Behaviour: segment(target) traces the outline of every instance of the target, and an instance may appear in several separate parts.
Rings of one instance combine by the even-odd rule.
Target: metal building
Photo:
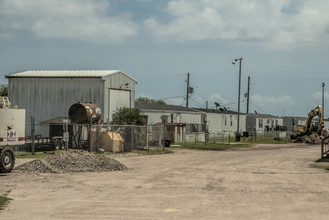
[[[7,75],[9,81],[8,86],[9,98],[13,106],[17,105],[22,109],[26,109],[26,119],[29,120],[33,115],[36,123],[60,117],[67,117],[70,106],[75,103],[80,102],[97,104],[102,109],[102,118],[104,122],[112,120],[112,115],[119,107],[134,107],[135,93],[135,85],[137,81],[128,75],[118,70],[52,70],[48,71],[28,71]]]

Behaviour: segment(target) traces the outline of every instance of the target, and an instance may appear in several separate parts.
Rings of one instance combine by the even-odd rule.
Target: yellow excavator
[[[304,135],[311,135],[313,130],[313,118],[316,116],[318,116],[319,120],[319,129],[323,124],[323,119],[322,108],[319,104],[317,107],[313,109],[309,112],[307,121],[306,121],[305,125],[297,125],[293,127],[293,130],[297,132],[298,132],[297,135],[291,137],[291,139],[295,139]]]

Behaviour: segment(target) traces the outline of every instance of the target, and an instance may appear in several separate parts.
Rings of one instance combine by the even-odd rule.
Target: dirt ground
[[[320,157],[320,145],[263,145],[257,147],[217,152],[211,151],[177,150],[173,154],[149,156],[127,155],[115,155],[114,158],[126,165],[129,170],[93,173],[45,174],[38,175],[15,173],[0,175],[0,195],[7,191],[11,190],[8,196],[13,199],[0,213],[1,219],[104,219],[328,219],[327,207],[329,195],[329,172],[321,169],[311,168],[315,161]],[[26,159],[17,159],[17,165],[27,161]]]

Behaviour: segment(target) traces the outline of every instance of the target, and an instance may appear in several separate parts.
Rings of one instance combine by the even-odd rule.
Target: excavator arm
[[[309,135],[312,133],[312,121],[315,116],[318,116],[319,120],[319,124],[320,126],[323,122],[322,108],[320,105],[310,111],[308,115],[308,118],[306,122],[304,128],[302,133],[301,131],[301,133]]]

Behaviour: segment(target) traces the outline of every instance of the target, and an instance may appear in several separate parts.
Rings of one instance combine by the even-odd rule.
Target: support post
[[[35,127],[34,116],[31,116],[31,148],[32,154],[35,154]]]
[[[163,151],[165,151],[165,141],[166,137],[165,139],[166,131],[166,125],[165,127],[166,119],[167,118],[164,114],[161,118],[162,118],[163,126],[163,135],[162,139],[163,137],[162,141],[163,147]],[[160,143],[160,140],[159,141]]]
[[[90,122],[89,137],[89,152],[92,152],[92,117],[90,117]]]
[[[68,135],[69,133],[68,124],[68,120],[65,120],[65,133],[66,131]],[[68,137],[66,141],[65,139],[65,150],[68,151],[68,140],[69,142]]]
[[[240,122],[239,124],[240,120],[240,101],[241,85],[241,70],[242,58],[240,58],[239,61],[239,85],[238,94],[239,92],[238,97],[238,117],[237,128],[236,141],[240,141],[240,135],[239,126]]]

